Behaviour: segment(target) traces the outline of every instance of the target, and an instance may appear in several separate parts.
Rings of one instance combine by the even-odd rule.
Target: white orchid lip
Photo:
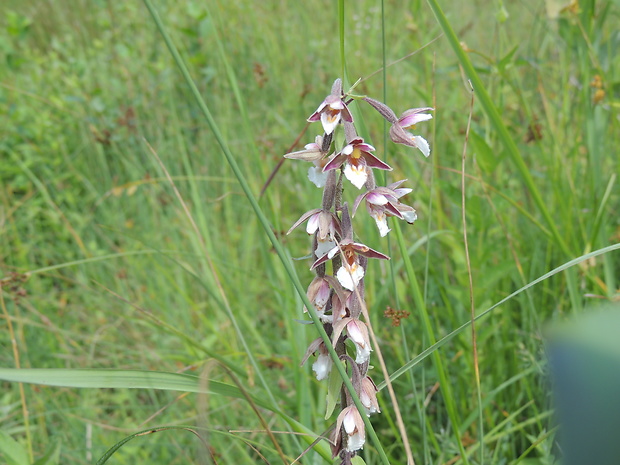
[[[332,89],[332,94],[328,95],[313,114],[308,119],[309,122],[321,121],[324,130],[327,135],[332,133],[339,123],[341,119],[347,122],[353,122],[353,118],[345,102],[342,100],[341,89],[336,86]]]
[[[346,289],[350,291],[354,291],[354,290],[364,276],[365,272],[363,267],[356,263],[351,264],[353,265],[348,265],[348,268],[343,265],[338,269],[336,276],[341,285]]]
[[[347,179],[359,189],[363,187],[368,178],[368,169],[372,168],[391,171],[393,169],[387,164],[372,154],[375,148],[369,144],[365,143],[362,138],[357,137],[352,140],[338,153],[333,155],[325,165],[323,169],[324,172],[338,168],[345,164],[344,174]]]
[[[320,354],[317,359],[312,366],[312,368],[315,373],[317,380],[321,381],[322,380],[327,379],[333,365],[333,361],[329,355]]]
[[[346,163],[344,170],[344,175],[353,185],[359,189],[363,187],[368,179],[368,174],[366,166],[362,163],[356,164]]]
[[[391,230],[387,224],[387,218],[386,214],[382,211],[377,209],[370,213],[373,218],[374,218],[380,233],[380,237],[385,237]]]
[[[428,158],[430,154],[430,147],[428,143],[425,139],[420,136],[415,135],[417,136],[412,136],[412,139],[418,149],[422,152],[424,156]]]
[[[323,127],[326,134],[331,134],[339,123],[341,114],[340,111],[326,110],[328,111],[322,111],[320,119]]]

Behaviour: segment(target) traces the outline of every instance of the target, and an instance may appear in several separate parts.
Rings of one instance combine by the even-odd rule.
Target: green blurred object
[[[559,426],[559,443],[563,457],[562,463],[566,465],[588,464],[597,465],[617,465],[620,461],[620,441],[617,434],[620,429],[620,339],[618,332],[620,325],[620,305],[610,305],[599,311],[580,317],[569,324],[560,327],[552,332],[548,348]]]

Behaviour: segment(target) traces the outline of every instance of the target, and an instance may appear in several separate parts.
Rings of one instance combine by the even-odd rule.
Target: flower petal
[[[332,368],[333,362],[329,354],[325,355],[326,354],[320,353],[315,362],[312,366],[312,368],[316,375],[317,380],[322,380],[327,378]]]
[[[304,150],[289,153],[284,155],[284,158],[301,160],[304,161],[316,161],[321,159],[324,155],[320,147],[314,143],[310,143],[312,144],[307,144]]]
[[[366,197],[366,201],[374,205],[384,205],[388,203],[388,200],[385,195],[384,195],[373,190],[374,191],[369,191],[368,195]]]
[[[350,164],[352,163],[346,163],[344,171],[345,177],[355,186],[359,189],[363,187],[366,182],[368,178],[367,167],[362,163],[355,165]]]
[[[322,210],[320,209],[313,209],[303,214],[291,227],[287,232],[287,235],[291,233],[294,229],[313,215],[314,215]]]
[[[308,122],[312,122],[319,121],[320,119],[322,110],[324,109],[327,104],[324,100],[319,106],[315,112],[307,119]]]
[[[413,141],[411,134],[407,132],[398,124],[393,124],[389,130],[391,140],[397,144],[401,144],[412,147],[417,147]]]
[[[361,153],[365,160],[367,165],[373,168],[383,170],[387,170],[391,171],[393,169],[389,165],[384,162],[370,153],[365,151]]]
[[[329,251],[333,250],[336,245],[337,244],[333,241],[329,240],[321,240],[317,238],[317,247],[315,251],[315,256],[320,257],[327,256]]]
[[[380,237],[384,237],[392,230],[388,227],[387,223],[387,219],[386,215],[381,212],[376,214],[377,215],[373,215],[380,233]]]
[[[354,217],[358,208],[362,201],[370,191],[366,191],[368,192],[362,194],[357,197],[354,203],[352,210],[352,217]]]
[[[399,125],[405,129],[415,125],[420,122],[426,121],[432,119],[433,117],[432,115],[425,113],[421,113],[424,111],[433,110],[430,108],[421,108],[419,109],[408,110],[402,114],[398,121]]]
[[[401,213],[404,220],[411,224],[417,220],[417,214],[415,210],[411,207],[408,207],[412,209],[411,210],[407,209],[406,210],[400,209],[400,213]]]
[[[356,253],[364,256],[369,258],[384,259],[389,259],[389,257],[373,249],[372,249],[365,245],[360,243],[353,243],[352,246]]]
[[[342,152],[338,154],[337,154],[331,158],[323,168],[323,172],[339,168],[347,159],[347,155]]]
[[[428,143],[425,139],[420,136],[415,135],[417,136],[413,136],[413,140],[416,145],[417,148],[423,153],[425,157],[429,157],[430,153],[430,148]]]
[[[396,195],[396,198],[399,198],[403,196],[408,194],[414,190],[410,188],[398,188],[393,190],[393,191]]]
[[[343,110],[342,108],[341,116],[344,121],[351,123],[353,122],[353,117],[348,108],[345,104]]]
[[[331,134],[334,130],[340,121],[341,115],[341,110],[333,110],[330,105],[328,109],[323,111],[320,116],[321,122],[323,127],[326,134]]]
[[[365,442],[365,429],[363,421],[356,407],[354,405],[350,407],[352,410],[347,413],[343,420],[343,426],[348,436],[346,449],[351,452],[353,452],[362,448]]]
[[[319,226],[319,222],[321,214],[320,212],[317,212],[309,218],[306,229],[306,232],[310,235],[314,234],[317,230]]]
[[[324,187],[327,179],[328,173],[324,173],[321,167],[314,166],[309,168],[308,173],[308,177],[311,182],[316,185],[316,187],[320,188]]]
[[[344,288],[352,291],[356,288],[359,282],[364,276],[364,271],[363,267],[356,263],[355,263],[350,267],[350,271],[345,268],[345,266],[341,266],[336,275],[337,279]]]

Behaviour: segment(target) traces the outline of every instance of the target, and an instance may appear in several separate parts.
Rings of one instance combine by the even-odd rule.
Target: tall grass
[[[49,452],[51,463],[94,463],[111,447],[129,437],[108,463],[219,463],[293,460],[332,423],[322,418],[325,391],[299,363],[315,329],[298,323],[303,305],[197,105],[141,2],[9,2],[0,29],[0,128],[0,212],[3,308],[2,367],[40,368],[131,370],[133,378],[121,385],[73,371],[73,383],[108,389],[82,389],[24,384],[2,382],[0,460],[27,464]],[[409,178],[419,219],[415,226],[402,228],[392,240],[390,265],[372,263],[366,284],[372,322],[391,371],[406,367],[393,382],[417,463],[459,463],[466,453],[469,463],[552,463],[557,454],[543,350],[543,325],[617,296],[618,252],[596,255],[542,280],[504,303],[476,323],[482,405],[477,408],[471,335],[464,330],[426,351],[433,343],[470,321],[468,281],[461,222],[461,158],[470,106],[469,78],[474,85],[474,103],[466,162],[466,217],[476,314],[562,264],[618,242],[617,185],[619,39],[614,29],[620,13],[616,4],[590,0],[554,15],[551,2],[506,3],[507,19],[499,2],[412,2],[400,5],[374,2],[346,3],[344,38],[348,78],[355,81],[439,38],[420,52],[361,82],[359,92],[381,97],[397,111],[432,102],[436,108],[431,157],[426,161],[394,145],[385,146],[387,160],[399,160],[392,180]],[[255,196],[340,72],[339,12],[334,2],[235,2],[180,2],[155,4],[251,191]],[[302,210],[320,202],[320,192],[304,180],[306,166],[285,162],[258,203],[289,257],[304,257],[309,246],[302,235],[283,236]],[[381,395],[383,415],[371,419],[390,463],[406,463],[388,396]],[[381,147],[385,127],[375,113],[358,108],[374,146]],[[149,380],[135,370],[187,373],[185,385]],[[356,229],[370,247],[381,248],[372,220]],[[397,329],[382,315],[387,306],[411,312]],[[363,454],[367,464],[380,463],[375,446],[368,442]],[[292,261],[302,282],[312,279],[305,261]],[[320,454],[311,451],[301,463],[320,463]],[[191,430],[157,430],[178,424]],[[309,131],[300,146],[314,138]]]

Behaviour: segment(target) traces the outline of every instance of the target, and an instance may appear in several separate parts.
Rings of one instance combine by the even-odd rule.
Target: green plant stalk
[[[503,122],[501,117],[467,55],[461,46],[455,33],[441,8],[436,0],[427,1],[466,74],[470,79],[477,96],[512,160],[515,164],[527,188],[540,212],[544,218],[554,239],[566,256],[572,256],[573,254],[560,234],[524,161],[515,143]]]
[[[343,81],[343,89],[347,89],[347,82],[345,74],[346,72],[345,47],[345,7],[344,0],[339,0],[338,3],[339,30],[340,57],[341,65],[341,74]]]
[[[307,309],[320,336],[323,340],[338,371],[358,410],[364,413],[364,408],[359,399],[343,365],[339,362],[339,358],[332,346],[331,340],[324,330],[316,311],[310,302],[300,281],[282,246],[274,234],[268,221],[251,190],[235,159],[229,149],[212,115],[193,80],[183,60],[165,29],[150,0],[143,0],[166,44],[175,62],[179,68],[197,103],[216,139],[227,161],[238,180],[241,187],[281,261],[291,281]],[[383,463],[389,465],[389,461],[384,451],[380,441],[367,416],[362,413],[362,417],[369,437],[377,449]]]
[[[407,249],[399,222],[395,223],[393,229],[396,233],[398,245],[403,258],[412,296],[416,307],[422,320],[424,333],[430,344],[434,345],[436,340],[432,326],[426,307],[425,302],[414,271],[409,255],[407,255]],[[446,406],[447,412],[454,429],[455,437],[457,441],[460,453],[463,459],[465,464],[468,464],[467,454],[461,440],[460,433],[460,422],[458,418],[449,382],[447,378],[446,373],[441,356],[437,351],[433,351],[432,355],[434,364],[438,374],[441,389]]]

